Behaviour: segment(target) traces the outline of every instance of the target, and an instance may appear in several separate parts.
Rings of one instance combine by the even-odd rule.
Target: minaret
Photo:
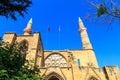
[[[84,25],[81,19],[80,18],[79,16],[79,32],[81,36],[82,44],[82,49],[93,49],[91,44],[86,30],[87,30]]]
[[[31,35],[32,33],[32,28],[31,30],[32,26],[32,18],[31,18],[28,23],[26,28],[24,30],[24,35]]]

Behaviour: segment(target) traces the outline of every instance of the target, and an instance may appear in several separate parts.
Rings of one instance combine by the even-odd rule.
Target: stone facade
[[[26,58],[28,60],[33,60],[33,67],[38,67],[40,70],[40,75],[42,75],[43,76],[45,80],[120,80],[120,72],[117,66],[104,66],[103,68],[99,68],[95,55],[94,51],[90,42],[89,38],[87,34],[86,28],[84,27],[83,23],[79,17],[80,36],[81,34],[82,44],[83,48],[80,50],[53,50],[47,51],[43,49],[42,40],[39,32],[35,32],[32,36],[31,31],[32,21],[29,22],[27,28],[24,29],[26,30],[24,34],[25,35],[18,35],[15,33],[5,33],[3,39],[3,40],[12,44],[12,43],[16,41],[21,45],[24,40],[26,43],[27,48],[28,48],[26,52],[27,53]],[[27,30],[31,32],[28,32],[27,34]]]

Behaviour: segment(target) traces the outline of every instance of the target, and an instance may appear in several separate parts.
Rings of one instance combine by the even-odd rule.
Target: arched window
[[[23,54],[24,57],[26,57],[26,52],[28,49],[28,42],[25,40],[24,40],[19,43],[19,47],[21,54]]]
[[[92,77],[88,80],[99,80],[94,77]]]
[[[45,67],[56,66],[63,67],[67,67],[67,63],[65,58],[59,54],[51,54],[50,57],[49,55],[45,61]]]

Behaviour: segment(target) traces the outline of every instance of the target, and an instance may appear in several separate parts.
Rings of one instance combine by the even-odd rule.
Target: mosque
[[[24,53],[26,54],[26,60],[31,61],[29,60],[33,60],[32,66],[35,67],[39,68],[40,72],[39,72],[41,76],[43,76],[45,80],[120,80],[120,72],[117,66],[105,66],[102,68],[99,67],[96,58],[94,50],[88,36],[87,31],[81,19],[79,18],[78,22],[79,26],[79,33],[81,37],[82,47],[82,49],[80,50],[44,50],[40,33],[38,32],[34,32],[32,35],[32,29],[31,31],[32,24],[32,20],[31,18],[27,25],[27,26],[24,30],[24,34],[22,35],[17,35],[16,33],[10,32],[6,32],[4,35],[3,40],[8,42],[11,44],[16,41],[25,49]]]

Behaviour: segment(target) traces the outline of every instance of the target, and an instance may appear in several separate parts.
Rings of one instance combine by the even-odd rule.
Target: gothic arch
[[[26,50],[27,52],[28,48],[28,44],[29,45],[27,40],[25,39],[19,42],[19,47],[22,46],[27,49]]]
[[[18,46],[19,46],[20,51],[24,58],[26,58],[27,53],[28,49],[28,45],[29,45],[27,40],[25,39],[21,41],[20,41]]]
[[[45,67],[51,67],[52,65],[52,67],[56,66],[63,67],[67,67],[67,61],[65,57],[59,53],[52,53],[48,55],[45,59]]]
[[[99,80],[93,76],[92,76],[87,80]]]
[[[52,53],[48,55],[45,59],[49,57],[49,56],[54,54],[58,54],[64,58],[66,60],[67,60],[63,55],[58,52],[52,52]]]
[[[60,75],[54,72],[52,72],[46,76],[45,79],[46,80],[64,80]]]

